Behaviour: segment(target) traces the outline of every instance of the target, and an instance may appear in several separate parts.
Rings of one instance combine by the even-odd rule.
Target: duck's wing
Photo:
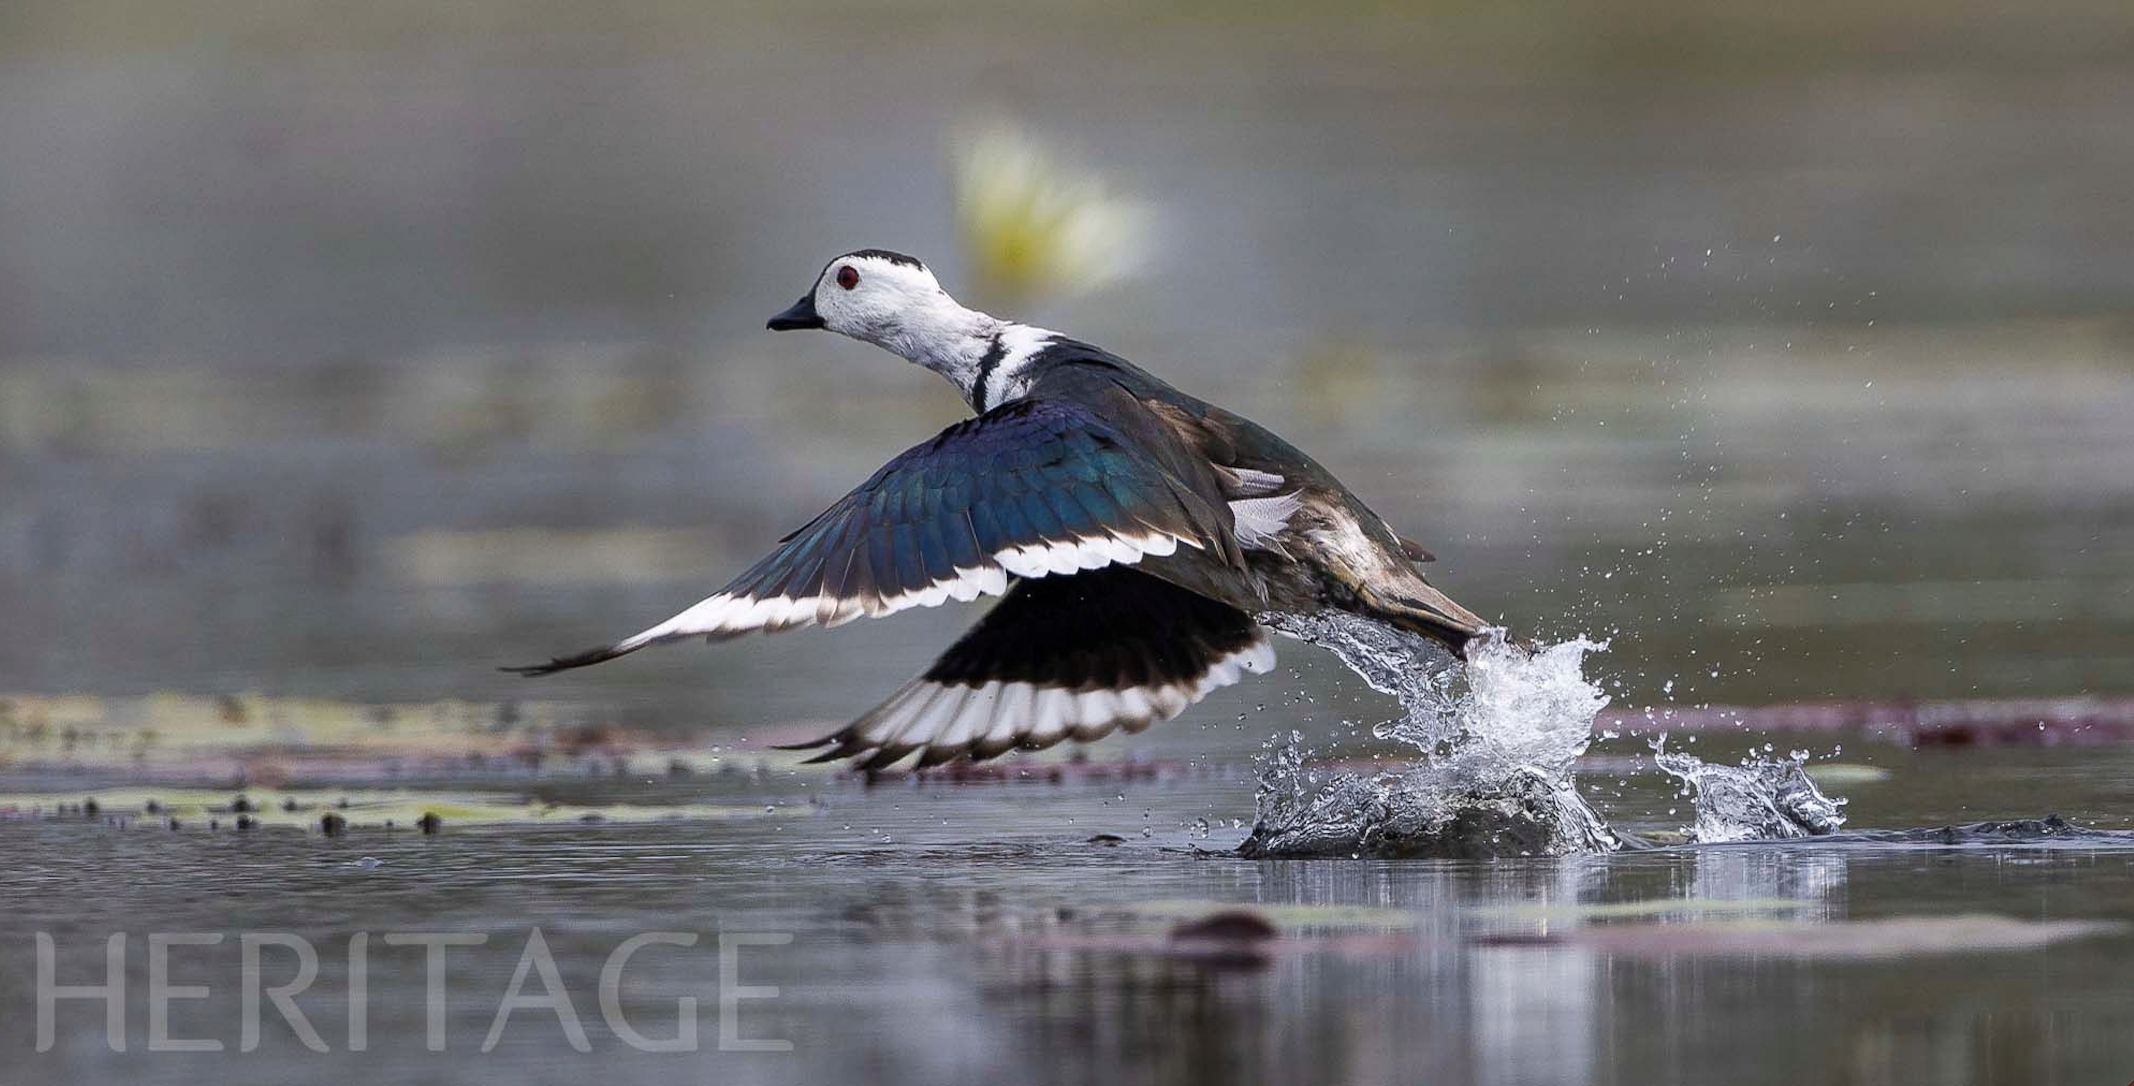
[[[882,769],[917,751],[921,768],[965,756],[983,760],[1013,748],[1040,749],[1067,739],[1088,743],[1120,728],[1135,733],[1157,720],[1172,718],[1211,691],[1272,668],[1275,655],[1266,633],[1244,612],[1131,568],[1113,567],[1068,576],[1018,582],[1006,597],[922,674],[847,727],[799,748],[830,747],[810,761],[852,758],[864,769]]]
[[[1219,496],[1205,496],[1164,466],[1168,456],[1106,424],[1087,407],[1066,400],[1018,400],[949,427],[934,438],[901,454],[724,588],[663,622],[621,641],[512,671],[536,675],[598,663],[650,645],[697,636],[715,639],[809,625],[835,626],[864,617],[1006,593],[1011,577],[1044,578],[1171,554],[1180,546],[1208,551],[1218,561],[1236,563],[1231,514]]]

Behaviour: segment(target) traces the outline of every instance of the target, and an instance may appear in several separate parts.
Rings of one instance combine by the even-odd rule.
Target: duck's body
[[[1432,637],[1457,652],[1486,629],[1482,620],[1428,584],[1412,563],[1428,559],[1308,456],[1253,422],[1187,395],[1113,354],[1049,331],[1002,320],[956,305],[916,259],[867,249],[832,261],[803,300],[771,321],[771,328],[828,328],[881,345],[950,379],[978,414],[900,456],[718,593],[661,624],[615,644],[520,671],[537,674],[599,662],[659,642],[846,621],[986,594],[1007,596],[926,672],[846,728],[821,740],[825,759],[852,757],[878,769],[918,751],[921,765],[1099,736],[1174,716],[1209,691],[1273,666],[1272,649],[1254,614],[1353,611]]]
[[[1482,621],[1431,586],[1413,566],[1430,555],[1402,537],[1313,459],[1257,423],[1184,393],[1109,352],[1063,337],[1050,341],[1032,362],[1040,374],[1019,391],[1026,399],[1071,402],[1087,408],[1139,448],[1169,455],[1167,467],[1202,493],[1219,496],[1229,511],[1243,566],[1219,564],[1197,550],[1147,560],[1141,568],[1172,583],[1253,614],[1269,611],[1308,614],[1331,607],[1375,615],[1432,637],[1458,651],[1484,628]]]

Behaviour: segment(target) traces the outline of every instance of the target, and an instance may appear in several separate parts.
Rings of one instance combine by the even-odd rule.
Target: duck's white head
[[[770,330],[825,329],[880,346],[949,378],[971,399],[984,357],[1010,323],[962,306],[942,288],[930,270],[916,258],[883,249],[864,249],[842,255],[826,264],[808,293],[766,323]]]
[[[916,320],[925,321],[930,315],[968,312],[946,293],[929,269],[918,259],[888,250],[864,249],[842,255],[823,267],[810,291],[791,307],[771,318],[766,326],[772,330],[825,329],[869,342],[882,343]]]

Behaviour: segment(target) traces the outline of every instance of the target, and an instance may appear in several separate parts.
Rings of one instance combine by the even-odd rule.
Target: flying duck
[[[1275,662],[1259,613],[1355,612],[1428,637],[1461,654],[1486,623],[1427,582],[1415,564],[1430,559],[1311,458],[1254,422],[1183,393],[1115,354],[1058,333],[994,317],[957,303],[917,258],[868,248],[832,259],[800,301],[768,320],[769,330],[824,329],[880,346],[951,381],[976,413],[898,456],[716,593],[660,623],[615,643],[512,671],[535,676],[603,662],[657,643],[842,623],[986,595],[1004,597],[929,668],[844,728],[800,748],[826,747],[812,761],[847,759],[875,771],[916,753],[916,767],[1140,730]]]

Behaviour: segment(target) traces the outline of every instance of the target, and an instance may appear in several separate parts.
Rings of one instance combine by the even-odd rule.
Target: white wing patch
[[[1301,490],[1285,495],[1237,499],[1228,503],[1232,512],[1236,537],[1242,547],[1281,552],[1275,537],[1287,529],[1290,519],[1301,506],[1302,494]]]
[[[1021,682],[991,682],[975,687],[913,680],[850,726],[848,742],[862,745],[855,755],[869,750],[897,752],[890,761],[916,751],[952,755],[971,751],[990,756],[1012,748],[1041,749],[1068,739],[1088,743],[1121,728],[1135,734],[1157,721],[1173,718],[1214,690],[1237,683],[1246,673],[1262,674],[1274,668],[1275,653],[1263,631],[1253,644],[1216,660],[1200,677],[1162,685],[1080,691]]]
[[[1229,506],[1232,512],[1235,536],[1242,547],[1286,554],[1276,537],[1286,530],[1290,520],[1302,504],[1302,487],[1284,495],[1275,493],[1285,484],[1285,478],[1279,474],[1249,468],[1229,466],[1220,469],[1228,475]]]
[[[656,643],[694,636],[721,639],[755,631],[771,632],[811,625],[834,627],[865,617],[882,616],[915,607],[936,607],[950,599],[969,601],[983,595],[998,596],[1007,592],[1010,576],[1032,578],[1075,573],[1114,564],[1131,565],[1148,556],[1171,556],[1180,544],[1199,549],[1198,541],[1151,530],[1140,534],[1113,533],[1005,549],[994,553],[984,565],[954,570],[954,575],[921,588],[889,596],[752,597],[721,592],[703,600],[667,620],[617,643],[611,651],[623,654]]]

